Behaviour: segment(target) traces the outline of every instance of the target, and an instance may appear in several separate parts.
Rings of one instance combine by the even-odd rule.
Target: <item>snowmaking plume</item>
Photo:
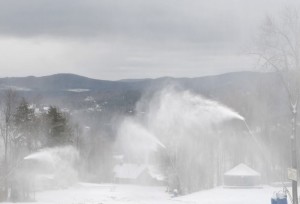
[[[188,136],[196,135],[202,132],[206,132],[212,129],[212,126],[223,122],[227,120],[235,119],[244,121],[244,118],[236,112],[222,104],[205,98],[199,95],[195,95],[188,91],[177,91],[172,88],[167,88],[155,95],[142,106],[141,102],[137,105],[136,112],[144,114],[138,114],[135,116],[125,118],[118,129],[118,138],[117,143],[127,150],[139,154],[149,154],[149,153],[157,150],[157,148],[166,148],[167,144],[171,141],[178,143],[181,138],[186,138]]]
[[[124,148],[128,150],[136,152],[137,154],[141,153],[145,153],[145,154],[152,151],[156,151],[158,147],[163,148],[165,148],[165,145],[156,137],[149,131],[135,120],[131,119],[132,118],[128,118],[123,121],[124,122],[120,125],[118,133],[119,137],[118,138],[118,142],[121,143]]]
[[[56,185],[60,185],[64,186],[69,185],[77,181],[77,172],[74,167],[75,162],[79,160],[79,153],[74,147],[70,146],[65,146],[63,147],[57,147],[41,149],[40,151],[36,152],[24,157],[23,162],[29,168],[30,174],[33,174],[35,178],[39,178],[41,176],[46,175],[54,179]]]
[[[169,88],[164,90],[159,94],[150,102],[147,113],[148,120],[149,124],[156,126],[164,125],[170,126],[170,128],[177,126],[183,127],[185,129],[195,127],[201,127],[204,129],[209,129],[212,125],[219,124],[227,120],[235,119],[244,121],[244,117],[243,117],[235,111],[228,107],[218,102],[207,99],[199,95],[195,95],[188,91],[177,91]]]

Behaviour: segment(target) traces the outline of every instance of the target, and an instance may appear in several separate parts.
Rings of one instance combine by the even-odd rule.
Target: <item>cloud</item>
[[[169,76],[195,76],[247,69],[252,65],[244,58],[248,57],[238,55],[241,44],[250,39],[266,12],[271,12],[281,7],[286,0],[193,0],[153,0],[149,1],[137,0],[64,0],[57,1],[49,0],[28,0],[24,1],[16,0],[0,1],[0,54],[6,58],[0,62],[2,71],[1,76],[29,75],[43,75],[58,72],[71,72],[99,78],[109,79]]]
[[[41,35],[46,36],[79,37],[97,37],[134,38],[162,40],[171,39],[176,40],[199,41],[226,41],[235,39],[239,31],[239,23],[238,8],[234,7],[235,0],[222,1],[214,0],[210,1],[180,0],[166,0],[162,1],[156,0],[149,1],[131,0],[87,0],[83,1],[79,0],[61,0],[57,2],[50,0],[31,0],[25,1],[11,0],[9,1],[1,1],[0,6],[0,35],[6,35],[25,36],[29,37]]]

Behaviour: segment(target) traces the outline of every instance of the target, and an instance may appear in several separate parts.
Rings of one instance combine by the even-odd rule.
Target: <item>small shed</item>
[[[261,177],[260,173],[259,173],[246,165],[242,163],[241,163],[225,173],[224,176],[224,185],[228,187],[252,187],[259,186],[261,183]]]
[[[151,185],[162,185],[164,180],[164,178],[156,169],[151,166],[148,166],[144,164],[134,164],[126,163],[124,164],[120,164],[115,166],[114,169],[114,174],[115,182],[120,183],[132,184]]]

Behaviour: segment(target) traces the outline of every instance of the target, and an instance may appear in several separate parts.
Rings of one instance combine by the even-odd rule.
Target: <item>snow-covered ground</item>
[[[273,192],[281,190],[280,188],[266,187],[254,189],[232,189],[220,187],[213,189],[199,192],[184,196],[173,198],[165,192],[165,187],[154,187],[144,186],[126,185],[104,184],[100,184],[80,183],[67,189],[55,190],[40,192],[36,193],[36,203],[46,204],[50,203],[65,204],[255,204],[266,204],[271,203],[270,199],[273,194]]]

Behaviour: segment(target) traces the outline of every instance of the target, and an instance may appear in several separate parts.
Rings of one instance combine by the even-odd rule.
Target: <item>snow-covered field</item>
[[[46,204],[46,203],[69,204],[145,204],[266,204],[271,203],[270,199],[273,194],[273,192],[281,190],[280,188],[274,188],[266,186],[266,187],[254,189],[231,189],[220,187],[213,189],[199,192],[184,196],[173,198],[165,192],[165,187],[154,187],[144,186],[126,185],[104,184],[100,184],[80,183],[67,189],[55,190],[40,192],[36,192],[36,203]]]

